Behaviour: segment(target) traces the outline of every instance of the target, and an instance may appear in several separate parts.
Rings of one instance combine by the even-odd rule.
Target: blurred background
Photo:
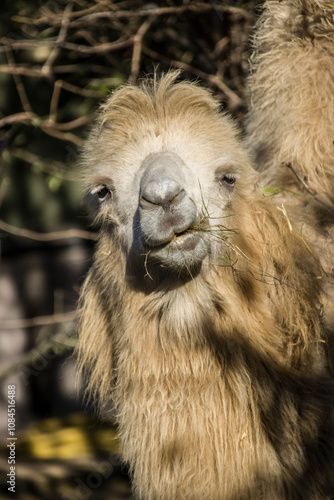
[[[263,1],[185,0],[146,1],[124,0],[2,0],[0,10],[0,367],[0,498],[14,498],[10,490],[8,432],[8,386],[15,386],[15,498],[22,500],[43,499],[76,499],[113,500],[130,499],[131,493],[125,468],[120,465],[119,448],[111,411],[98,418],[92,404],[85,403],[83,392],[84,381],[77,379],[73,351],[76,341],[76,303],[79,290],[89,266],[96,236],[82,201],[83,191],[76,170],[80,149],[99,105],[113,89],[129,81],[133,83],[142,76],[174,68],[183,69],[181,78],[194,79],[210,89],[242,126],[247,106],[245,95],[246,78],[253,62],[249,40]]]

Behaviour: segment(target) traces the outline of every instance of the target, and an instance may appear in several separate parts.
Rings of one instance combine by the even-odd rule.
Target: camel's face
[[[241,197],[247,183],[248,165],[230,122],[226,117],[218,117],[212,122],[191,124],[188,128],[175,121],[157,131],[156,123],[132,130],[121,140],[113,141],[113,129],[103,130],[99,141],[110,144],[110,154],[99,161],[90,179],[90,193],[95,199],[98,213],[102,214],[106,223],[114,224],[119,229],[113,234],[118,238],[127,257],[147,263],[155,262],[161,267],[180,272],[198,268],[204,259],[213,254],[213,249],[218,240],[214,235],[221,227],[232,226],[229,217],[235,213],[237,200]]]

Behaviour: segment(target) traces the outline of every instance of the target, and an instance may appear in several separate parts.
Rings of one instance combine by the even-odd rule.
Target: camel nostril
[[[184,189],[179,185],[179,183],[172,179],[164,178],[165,179],[152,180],[146,184],[142,190],[141,199],[151,204],[158,205],[168,205],[174,203],[176,203],[181,200],[185,193]]]

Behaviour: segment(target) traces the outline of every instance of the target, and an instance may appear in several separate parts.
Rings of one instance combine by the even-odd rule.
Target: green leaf
[[[264,187],[262,188],[260,188],[260,190],[263,194],[265,196],[272,196],[276,195],[280,193],[280,190],[278,188]]]

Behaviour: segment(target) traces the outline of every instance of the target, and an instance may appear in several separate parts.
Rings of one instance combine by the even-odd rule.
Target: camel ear
[[[99,402],[99,406],[103,406],[110,398],[114,378],[113,373],[113,354],[112,323],[108,309],[108,305],[104,301],[104,296],[93,266],[88,275],[82,288],[79,303],[78,341],[76,349],[76,353],[79,361],[79,373],[86,378],[87,398]]]

